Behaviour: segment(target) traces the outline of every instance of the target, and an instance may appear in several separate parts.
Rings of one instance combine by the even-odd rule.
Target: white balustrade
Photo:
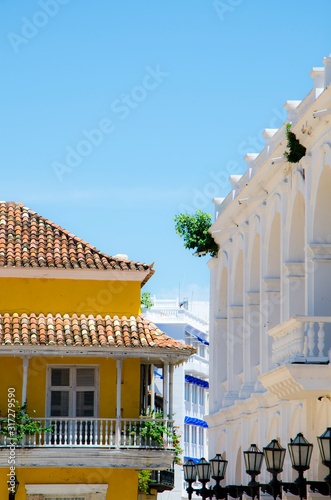
[[[157,439],[153,439],[152,434],[162,425],[171,435],[173,431],[173,421],[166,419],[152,419],[146,418],[134,419],[69,418],[62,417],[32,418],[38,423],[41,430],[32,434],[25,434],[20,441],[16,436],[9,437],[5,433],[5,418],[0,419],[0,446],[9,446],[14,444],[18,447],[26,448],[45,447],[59,447],[63,448],[70,447],[127,448],[148,448],[174,450],[172,437],[161,430],[162,445]],[[116,434],[117,429],[120,435]]]
[[[331,346],[331,317],[310,317],[296,316],[281,324],[273,328],[266,333],[273,338],[272,353],[272,360],[274,364],[282,364],[288,362],[292,363],[295,362],[319,363],[328,361],[328,352]],[[325,328],[328,331],[326,336]]]

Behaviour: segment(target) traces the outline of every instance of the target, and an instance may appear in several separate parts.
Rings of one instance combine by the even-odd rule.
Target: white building
[[[194,302],[184,301],[180,304],[178,300],[154,300],[154,306],[148,311],[143,311],[147,318],[176,340],[181,339],[184,343],[195,346],[198,352],[191,356],[188,362],[174,369],[174,397],[173,404],[175,425],[180,426],[181,444],[185,458],[193,458],[196,462],[202,457],[207,455],[207,424],[204,417],[208,410],[208,397],[209,385],[208,381],[209,371],[209,351],[208,322],[204,319],[208,315],[209,303],[200,301]],[[181,466],[175,466],[175,488],[171,491],[166,491],[157,497],[165,500],[177,500],[187,497]],[[160,385],[158,393],[162,393],[162,384],[157,384],[156,376],[156,386]]]
[[[283,447],[301,431],[314,446],[310,469],[305,476],[311,480],[323,479],[329,470],[321,464],[316,438],[331,425],[331,372],[329,352],[331,345],[331,55],[323,60],[324,67],[312,69],[313,88],[303,101],[287,101],[285,105],[293,131],[300,143],[306,147],[306,153],[298,163],[289,163],[284,156],[287,144],[285,123],[279,130],[269,129],[264,130],[265,147],[260,154],[246,154],[247,170],[243,176],[230,176],[232,190],[225,200],[215,198],[216,220],[211,230],[220,247],[219,256],[208,261],[211,274],[210,359],[210,414],[206,419],[209,425],[209,458],[224,451],[229,462],[226,479],[226,484],[247,484],[249,477],[245,472],[243,453],[253,442],[261,448],[277,437]],[[282,479],[290,482],[298,476],[292,469],[289,454],[287,450]],[[259,482],[270,482],[271,476],[263,467]]]

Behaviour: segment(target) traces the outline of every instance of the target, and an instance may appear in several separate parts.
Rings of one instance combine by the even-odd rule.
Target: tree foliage
[[[194,249],[196,253],[200,258],[202,254],[210,254],[212,257],[217,255],[218,251],[218,246],[211,235],[208,231],[212,224],[212,216],[199,210],[194,215],[184,214],[176,215],[174,219],[176,223],[175,227],[176,231],[184,240],[184,247],[188,249]]]
[[[149,308],[153,307],[154,303],[149,292],[143,292],[141,296],[141,306],[146,308],[147,309],[151,309]]]
[[[302,157],[306,155],[306,149],[299,141],[291,130],[291,124],[288,123],[286,126],[287,146],[287,150],[283,153],[286,158],[289,163],[295,163],[299,162]]]

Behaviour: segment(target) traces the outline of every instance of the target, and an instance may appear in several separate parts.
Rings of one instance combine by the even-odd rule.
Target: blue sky
[[[246,152],[258,152],[264,147],[260,132],[265,128],[278,128],[286,118],[283,106],[287,99],[303,99],[313,85],[309,73],[313,66],[321,66],[323,57],[331,53],[330,0],[307,1],[217,0],[170,0],[166,1],[128,0],[0,0],[1,109],[1,200],[19,201],[109,254],[126,253],[131,259],[155,264],[156,273],[144,289],[162,298],[176,297],[180,288],[181,298],[208,300],[209,274],[206,258],[195,258],[175,233],[173,217],[186,210],[193,214],[199,208],[213,214],[212,197],[228,195],[230,184],[223,179],[230,173],[243,173],[247,167],[243,158]]]

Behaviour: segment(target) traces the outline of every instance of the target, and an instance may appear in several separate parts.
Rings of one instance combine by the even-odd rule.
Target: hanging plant
[[[291,130],[291,124],[288,123],[286,126],[287,146],[287,150],[283,153],[286,158],[289,163],[295,163],[299,162],[302,157],[306,155],[306,149],[299,141]]]

